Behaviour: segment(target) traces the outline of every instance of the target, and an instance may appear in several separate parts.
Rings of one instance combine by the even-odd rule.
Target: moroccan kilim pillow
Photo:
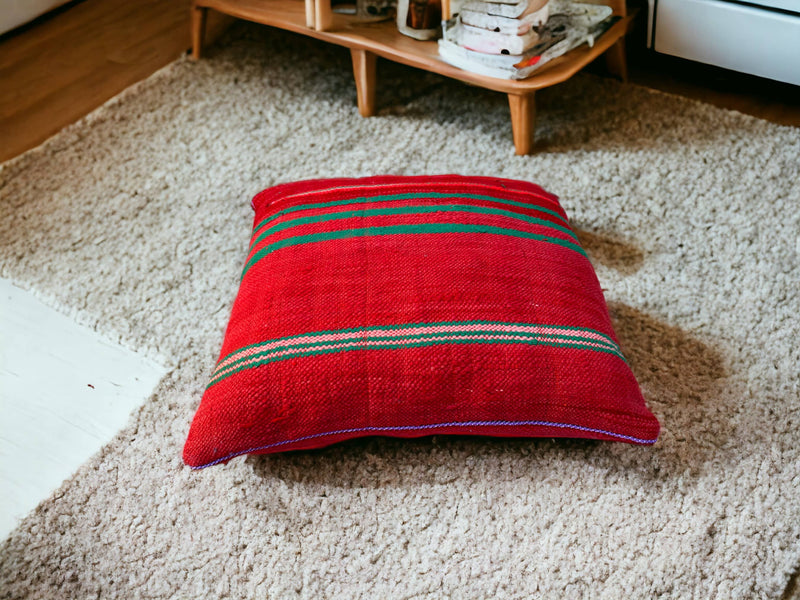
[[[660,424],[646,407],[637,382],[618,345],[597,277],[555,196],[530,183],[496,178],[451,176],[418,177],[383,176],[360,179],[332,179],[288,183],[265,190],[254,198],[255,220],[251,243],[219,359],[190,428],[183,460],[196,469],[224,462],[239,455],[317,448],[355,437],[374,435],[408,437],[441,434],[530,437],[580,437],[653,445]]]

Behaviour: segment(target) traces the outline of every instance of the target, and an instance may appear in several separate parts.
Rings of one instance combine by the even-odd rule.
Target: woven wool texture
[[[184,460],[193,467],[211,466],[241,454],[315,448],[350,438],[374,434],[408,437],[447,433],[543,437],[580,437],[650,444],[656,442],[659,424],[646,408],[639,387],[619,347],[595,272],[556,197],[535,185],[521,181],[452,175],[318,180],[279,185],[254,198],[255,222],[241,283],[217,366],[194,421],[184,451]]]

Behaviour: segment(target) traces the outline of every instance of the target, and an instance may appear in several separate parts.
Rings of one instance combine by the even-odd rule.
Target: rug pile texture
[[[0,598],[353,598],[781,598],[793,594],[800,557],[800,349],[800,131],[586,73],[538,94],[537,155],[514,157],[506,97],[386,62],[379,63],[378,117],[359,117],[348,52],[256,25],[236,25],[198,64],[182,58],[0,170],[0,273],[81,322],[172,368],[119,434],[47,499],[0,546]],[[576,440],[496,440],[481,438],[364,439],[314,451],[237,459],[196,473],[182,464],[180,450],[216,359],[250,239],[252,195],[278,182],[317,177],[383,174],[459,173],[533,180],[560,197],[598,273],[624,351],[663,430],[654,447]]]

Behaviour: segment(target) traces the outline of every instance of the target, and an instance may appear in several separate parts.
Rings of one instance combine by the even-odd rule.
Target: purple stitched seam
[[[278,442],[233,453],[203,465],[190,467],[194,470],[206,468],[245,454],[274,447],[281,446],[316,438],[346,433],[367,432],[407,431],[416,430],[423,430],[444,427],[458,426],[465,427],[488,426],[545,426],[565,428],[603,434],[622,439],[644,444],[654,444],[658,438],[648,439],[638,438],[600,429],[586,427],[578,425],[543,421],[491,421],[485,422],[472,421],[468,422],[455,422],[434,424],[418,426],[370,427],[346,429],[309,435],[291,440]]]

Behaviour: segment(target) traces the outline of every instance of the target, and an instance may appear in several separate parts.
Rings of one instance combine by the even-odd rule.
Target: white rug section
[[[132,410],[146,399],[166,372],[164,367],[102,337],[42,303],[29,293],[0,278],[0,434],[0,538],[5,538],[20,520],[114,436],[126,423]]]

